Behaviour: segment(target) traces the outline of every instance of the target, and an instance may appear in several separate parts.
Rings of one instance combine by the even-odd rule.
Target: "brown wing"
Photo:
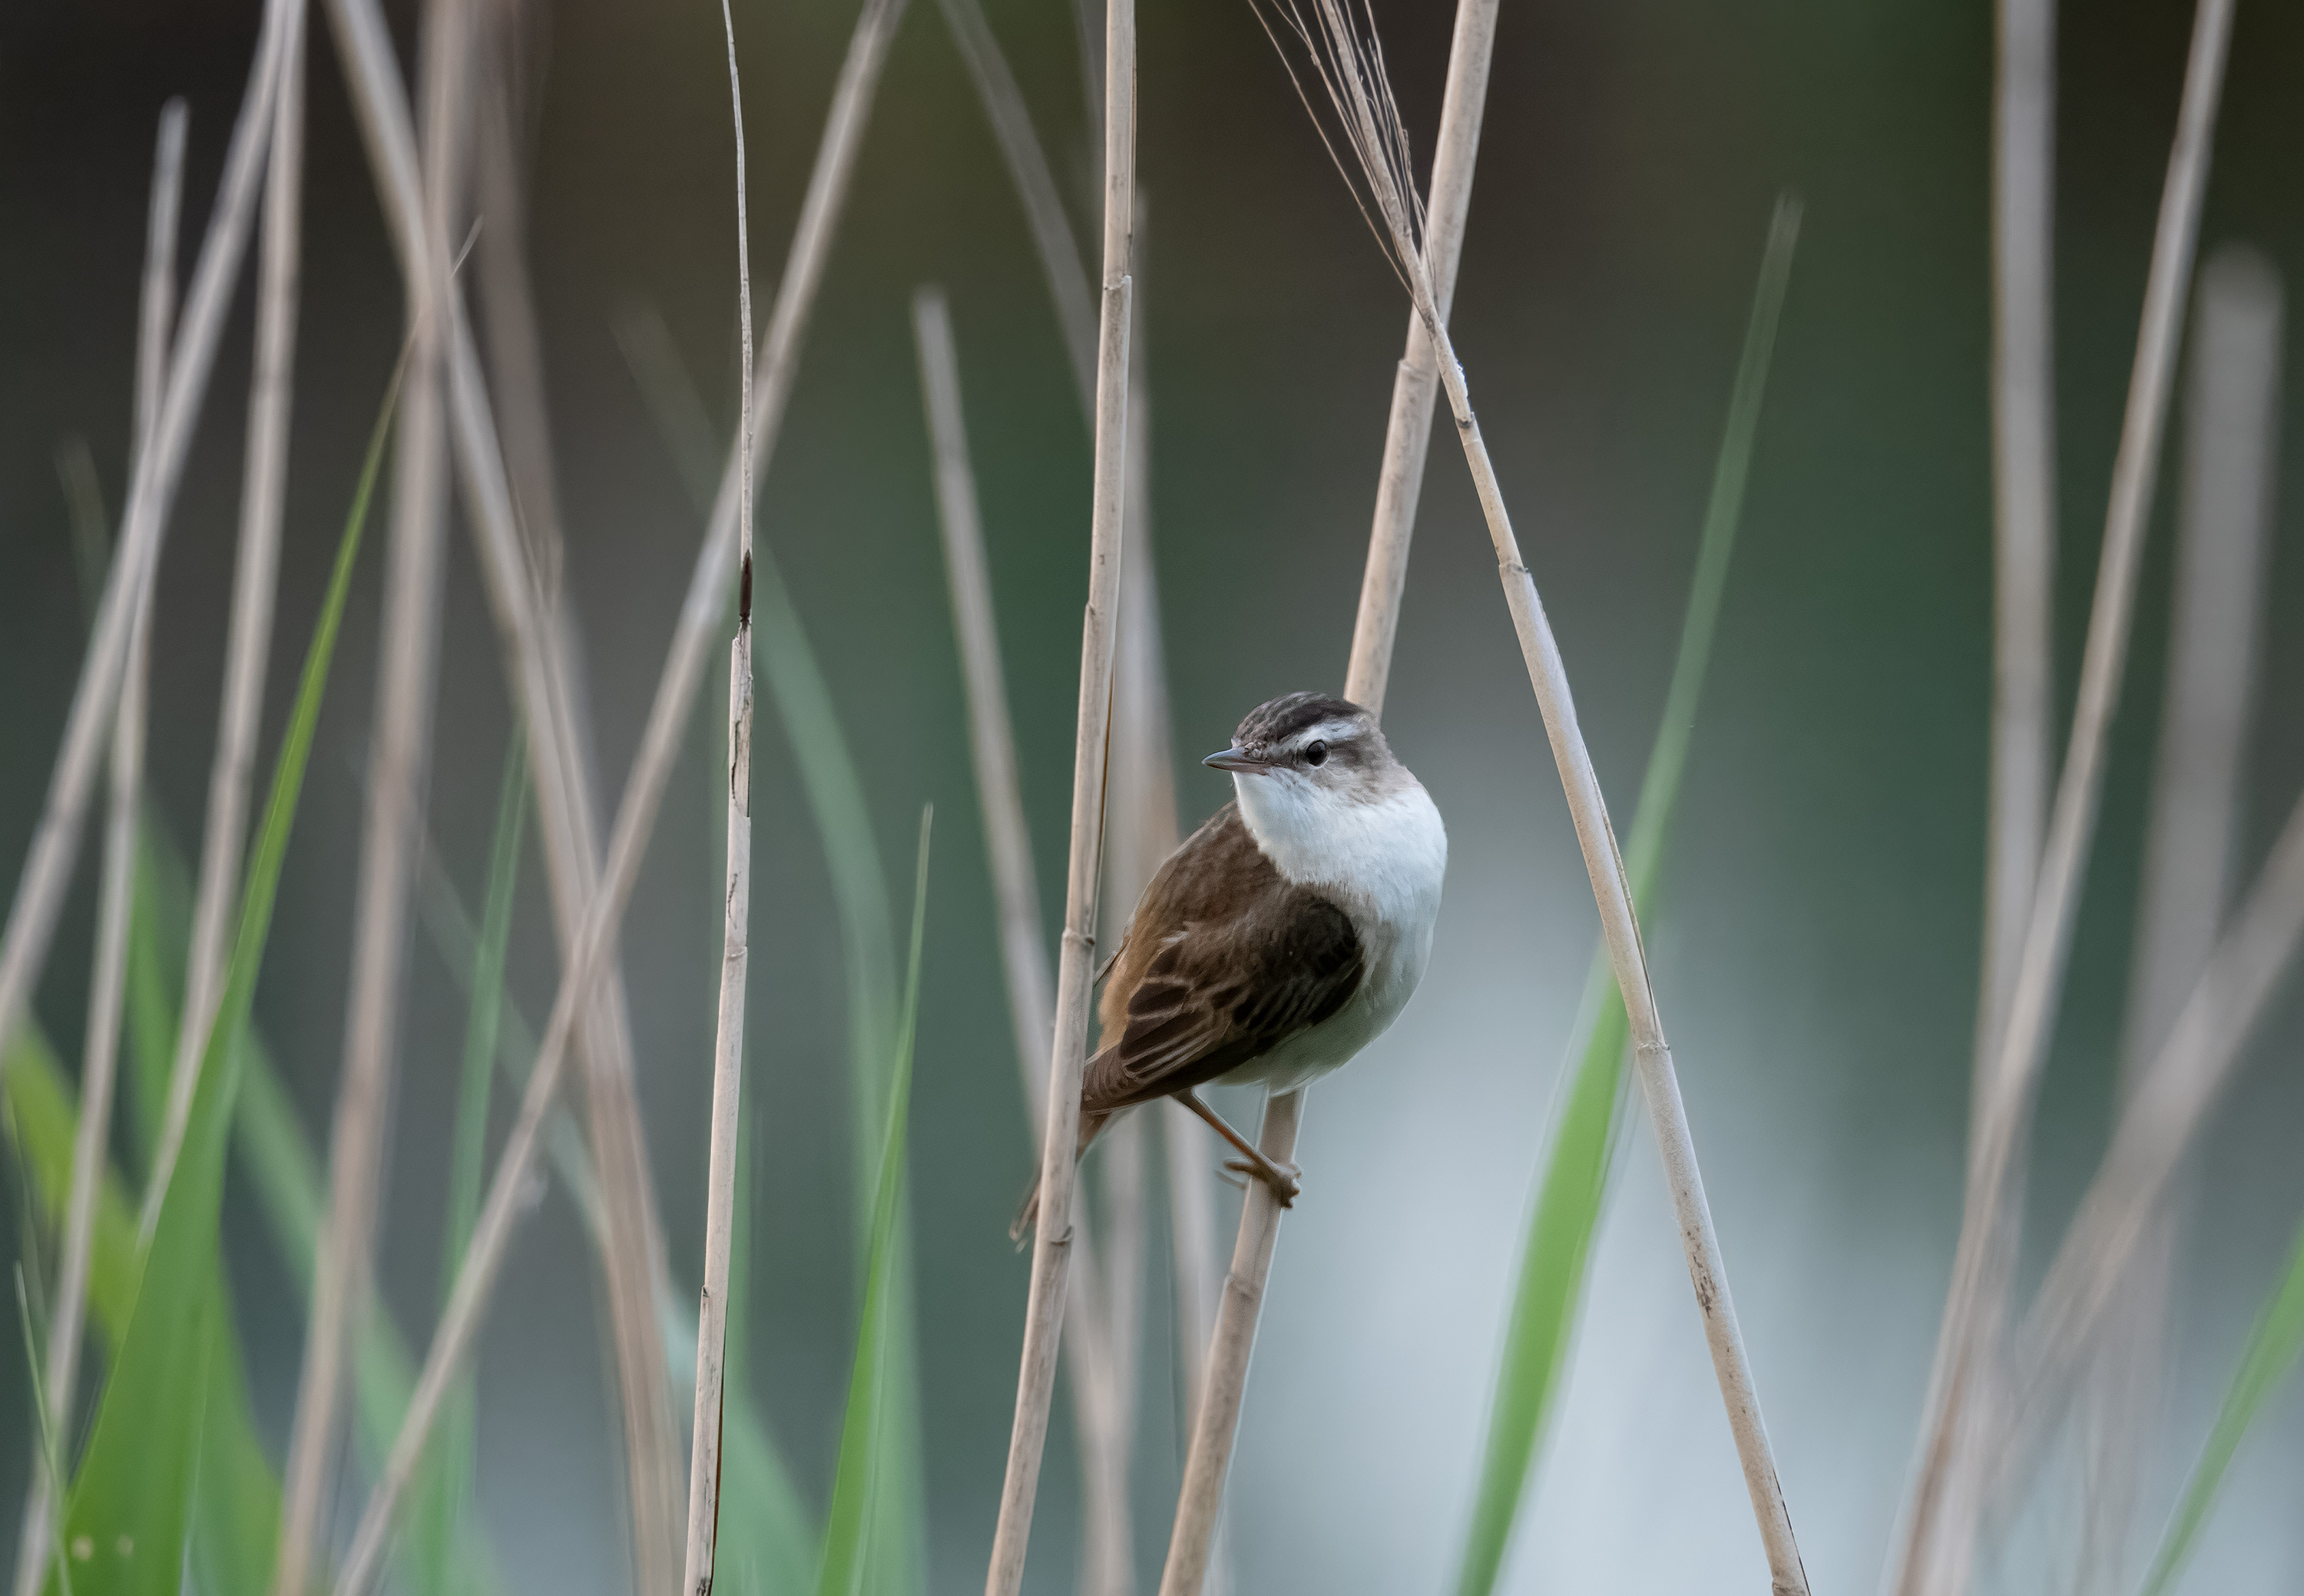
[[[1083,1085],[1083,1111],[1105,1112],[1197,1086],[1248,1063],[1297,1032],[1333,1016],[1356,991],[1365,973],[1364,952],[1348,914],[1323,894],[1281,879],[1228,806],[1165,863],[1139,907],[1105,1004],[1104,1047],[1088,1065]]]

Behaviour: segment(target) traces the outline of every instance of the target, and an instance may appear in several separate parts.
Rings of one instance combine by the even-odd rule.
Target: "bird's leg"
[[[1300,1190],[1300,1171],[1292,1165],[1275,1164],[1188,1089],[1173,1094],[1176,1100],[1199,1117],[1243,1156],[1243,1161],[1228,1163],[1225,1167],[1261,1179],[1272,1192],[1280,1207],[1290,1208]]]

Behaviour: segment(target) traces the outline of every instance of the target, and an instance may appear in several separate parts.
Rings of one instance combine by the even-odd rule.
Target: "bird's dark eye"
[[[1325,763],[1328,754],[1328,749],[1325,741],[1314,741],[1303,751],[1306,761],[1309,766],[1319,767]]]

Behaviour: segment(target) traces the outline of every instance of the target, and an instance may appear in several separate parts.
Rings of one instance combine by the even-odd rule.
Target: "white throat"
[[[1378,796],[1362,797],[1316,784],[1293,770],[1234,774],[1234,785],[1243,819],[1255,841],[1285,879],[1333,891],[1366,930],[1369,921],[1393,932],[1427,929],[1436,914],[1446,858],[1445,828],[1425,790],[1407,771],[1395,768],[1397,777]]]

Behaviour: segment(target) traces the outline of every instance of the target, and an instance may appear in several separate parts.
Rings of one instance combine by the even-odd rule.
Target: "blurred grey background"
[[[1902,1488],[1956,1225],[1978,952],[1990,619],[1986,161],[1992,9],[1979,0],[1505,6],[1453,327],[1603,777],[1621,818],[1655,729],[1760,244],[1775,193],[1808,202],[1727,607],[1673,845],[1666,905],[1649,930],[1661,998],[1796,1525],[1818,1590],[1868,1588]],[[916,1227],[933,1583],[972,1589],[988,1545],[1009,1423],[1026,1265],[1004,1237],[1027,1159],[938,549],[907,301],[939,281],[951,296],[1046,911],[1059,911],[1088,512],[1088,447],[1038,268],[987,128],[940,18],[916,0],[896,42],[781,446],[761,485],[761,536],[775,546],[824,661],[901,883],[919,805],[938,806],[909,1193]],[[1453,858],[1432,973],[1399,1028],[1312,1100],[1301,1155],[1308,1190],[1281,1237],[1229,1510],[1241,1590],[1431,1592],[1451,1577],[1550,1093],[1597,927],[1487,542],[1454,449],[1436,438],[1386,726],[1446,814]],[[1274,693],[1340,686],[1402,314],[1397,289],[1317,141],[1245,0],[1156,0],[1141,7],[1142,175],[1155,508],[1180,754],[1223,743],[1248,708]],[[623,306],[658,308],[717,408],[733,421],[732,151],[717,7],[555,0],[539,12],[531,250],[601,769],[621,785],[700,528],[624,366],[610,324]],[[154,118],[173,94],[191,101],[187,235],[206,215],[258,9],[241,0],[14,0],[0,18],[0,873],[12,881],[38,811],[82,649],[81,607],[52,450],[85,437],[116,509],[129,420],[137,276]],[[1506,1578],[1514,1591],[1758,1589],[1765,1575],[1644,1123],[1635,1115],[1596,1254],[1568,1396]],[[756,1387],[813,1500],[828,1490],[854,1329],[838,939],[809,819],[772,725],[758,757],[751,1075]],[[2060,677],[2068,703],[2190,16],[2171,0],[2070,8],[2059,52]],[[480,1503],[521,1592],[621,1589],[614,1409],[594,1269],[564,1201],[546,1201],[521,1237],[480,1358]],[[266,742],[275,735],[400,327],[398,282],[326,33],[315,23],[305,285],[281,619]],[[2218,1118],[2184,1261],[2156,1515],[2201,1433],[2304,1202],[2304,1012],[2284,998]],[[692,1280],[700,1231],[718,892],[717,729],[705,729],[672,795],[623,940],[674,1268]],[[2154,737],[2173,446],[2094,867],[2037,1133],[2034,1270],[2102,1146]],[[301,815],[258,1003],[260,1018],[311,1127],[325,1131],[341,1044],[361,758],[372,695],[377,560],[364,564]],[[204,803],[240,474],[247,350],[244,289],[167,546],[157,635],[152,784],[183,838]],[[2241,5],[2203,250],[2244,240],[2291,276],[2304,261],[2304,12]],[[385,1241],[385,1295],[410,1334],[428,1333],[462,1006],[453,980],[419,946],[409,995]],[[738,1],[764,298],[785,243],[853,11],[831,0]],[[507,727],[498,654],[469,547],[454,543],[430,808],[452,872],[477,901]],[[2237,1466],[2191,1587],[2234,1593],[2304,1589],[2304,1391],[2287,1391]],[[2304,495],[2285,496],[2270,567],[2243,879],[2304,779]],[[261,1429],[284,1445],[302,1333],[293,1293],[237,1185],[227,1240]],[[1063,0],[987,0],[1061,175],[1078,187],[1086,122]],[[1154,1578],[1173,1499],[1180,1384],[1155,1313],[1138,1552]],[[1393,78],[1427,153],[1447,47],[1447,7],[1378,5]],[[94,896],[86,859],[38,1004],[64,1057],[77,1057]],[[1069,1434],[1060,1420],[1029,1589],[1069,1589],[1077,1526]],[[538,875],[524,878],[512,983],[535,1017],[556,972]],[[0,1356],[0,1502],[17,1499],[30,1410],[21,1355]],[[1184,762],[1178,800],[1189,825],[1225,796],[1216,774]]]

